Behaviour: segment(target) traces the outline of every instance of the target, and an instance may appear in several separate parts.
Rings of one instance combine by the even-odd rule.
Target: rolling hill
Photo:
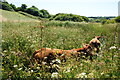
[[[0,9],[0,22],[4,21],[15,22],[39,22],[39,20],[37,19],[32,19],[36,17],[33,16],[28,14],[29,16],[29,17],[21,14],[22,13],[17,12],[13,12]],[[30,17],[30,16],[31,16],[32,17]]]

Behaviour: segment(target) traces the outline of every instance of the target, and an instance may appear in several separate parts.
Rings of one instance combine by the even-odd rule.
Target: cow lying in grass
[[[33,58],[34,58],[36,62],[41,64],[42,61],[44,61],[48,63],[49,63],[53,60],[57,58],[59,58],[62,62],[63,60],[66,61],[66,58],[71,56],[75,56],[76,58],[80,56],[78,55],[85,55],[85,57],[91,56],[90,57],[90,59],[91,61],[94,54],[91,52],[94,51],[94,48],[97,53],[99,52],[100,43],[101,44],[99,40],[101,37],[102,36],[96,36],[88,43],[90,44],[85,44],[82,48],[67,50],[56,49],[46,48],[42,48],[38,50],[36,50],[33,54]]]
[[[86,54],[85,56],[87,56],[85,57],[90,56],[91,61],[92,60],[92,56],[93,56],[91,52],[92,50],[91,46],[88,44],[89,45],[85,45],[81,48],[68,50],[55,49],[47,48],[42,48],[38,50],[36,50],[33,54],[33,58],[34,58],[36,62],[41,64],[42,61],[44,61],[50,64],[51,61],[57,58],[58,58],[62,61],[66,61],[66,58],[69,57],[74,56],[79,57],[79,54],[83,53],[87,53]]]
[[[98,40],[102,37],[100,36],[95,36],[89,43],[92,48],[98,53],[100,50],[99,49],[101,42]]]

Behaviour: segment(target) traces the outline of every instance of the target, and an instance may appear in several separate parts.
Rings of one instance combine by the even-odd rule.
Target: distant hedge
[[[115,18],[115,21],[119,23],[120,23],[120,16],[119,16]]]
[[[13,9],[9,4],[0,2],[0,9],[11,11],[15,11]]]
[[[55,15],[50,18],[50,20],[54,20],[63,21],[69,21],[80,22],[84,22],[82,21],[88,22],[88,18],[84,16],[82,16],[71,14],[70,14],[59,13]]]

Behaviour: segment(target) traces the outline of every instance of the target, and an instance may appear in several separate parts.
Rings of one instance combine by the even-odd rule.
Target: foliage
[[[50,20],[55,20],[64,21],[68,21],[81,22],[83,21],[88,22],[88,18],[83,16],[76,15],[70,14],[59,13],[55,15],[50,18]]]
[[[14,4],[10,4],[10,5],[14,10],[15,12],[17,10],[16,6]]]
[[[119,74],[118,62],[119,58],[118,53],[118,46],[117,42],[118,36],[116,32],[119,32],[115,26],[115,24],[111,25],[112,24],[104,24],[106,25],[88,23],[88,24],[83,23],[71,22],[64,22],[56,21],[58,22],[53,21],[49,22],[42,23],[34,22],[18,22],[14,23],[8,22],[4,22],[2,23],[3,27],[2,32],[3,30],[2,37],[3,35],[2,42],[2,57],[3,55],[2,69],[3,79],[19,79],[28,78],[33,79],[46,78],[50,78],[54,77],[55,71],[58,78],[119,78],[120,72]],[[33,62],[31,57],[33,52],[41,47],[57,48],[62,49],[69,49],[78,48],[82,47],[82,43],[87,43],[91,40],[93,36],[97,36],[95,35],[100,35],[105,37],[99,40],[102,42],[101,49],[99,56],[96,57],[92,63],[90,60],[87,60],[81,59],[77,61],[74,57],[70,58],[67,59],[67,62],[64,62],[58,65],[60,69],[56,71],[50,69],[49,66],[44,65],[42,66],[38,65]],[[45,26],[41,33],[41,30],[39,26]],[[112,49],[111,46],[115,46]],[[42,37],[42,43],[41,40],[41,35]]]
[[[115,21],[119,23],[120,23],[120,16],[119,16],[115,18]]]
[[[29,8],[27,8],[26,12],[32,15],[41,17],[42,18],[49,18],[50,16],[48,12],[47,11],[47,10],[42,9],[44,10],[37,10],[39,9],[34,6],[33,6]]]
[[[109,20],[107,20],[106,23],[109,24],[111,23],[112,24],[116,23],[115,22],[115,20],[113,19]]]
[[[27,16],[22,15],[21,13],[8,11],[4,10],[1,10],[0,8],[0,13],[1,11],[0,15],[2,15],[2,19],[3,21],[14,22],[22,22],[20,21],[25,22],[29,22],[34,21],[32,22],[37,21],[39,21],[34,19],[38,17],[36,17],[31,15],[27,15],[27,12],[26,14]],[[23,14],[24,14],[24,13],[23,12]],[[29,16],[29,17],[28,18],[28,16]],[[31,19],[31,17],[32,17],[32,18]]]
[[[114,23],[114,20],[115,16],[109,16],[107,17],[87,17],[89,18],[89,22],[92,22],[97,23],[95,22],[105,24],[108,19],[108,22],[106,23]]]
[[[37,17],[24,12],[21,11],[17,11],[21,14],[27,16],[34,19],[42,19],[39,17]]]
[[[40,17],[45,18],[49,18],[50,16],[50,15],[47,10],[46,10],[43,9],[39,11],[43,14],[41,15],[40,16]]]
[[[25,12],[27,8],[27,5],[26,4],[22,4],[21,7],[21,11],[24,11]]]
[[[26,12],[32,15],[36,16],[40,16],[40,14],[38,10],[32,7],[28,8],[27,8]]]
[[[10,5],[6,3],[0,2],[0,9],[11,11],[14,11],[12,7]]]

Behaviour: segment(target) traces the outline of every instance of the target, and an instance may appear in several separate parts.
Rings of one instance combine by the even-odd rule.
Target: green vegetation
[[[32,78],[38,79],[41,78],[49,78],[54,77],[54,73],[57,71],[57,76],[55,77],[64,78],[119,78],[120,73],[118,67],[119,63],[118,62],[119,58],[118,53],[118,45],[117,43],[118,37],[117,33],[119,32],[118,30],[119,24],[117,28],[115,24],[107,24],[103,25],[101,24],[91,23],[85,24],[85,23],[65,22],[56,21],[58,22],[52,21],[43,23],[38,22],[18,22],[14,23],[8,22],[3,22],[2,25],[2,53],[3,58],[2,67],[3,78],[6,79],[10,78],[9,79]],[[104,36],[105,37],[100,40],[102,44],[101,46],[101,50],[99,56],[98,55],[96,59],[95,57],[93,63],[89,60],[80,59],[79,61],[76,61],[74,57],[72,58],[68,58],[67,61],[60,64],[58,64],[60,68],[61,69],[55,70],[57,69],[53,67],[52,71],[51,71],[50,67],[45,65],[41,66],[31,61],[31,57],[33,52],[41,47],[57,48],[62,49],[69,49],[78,48],[82,47],[82,43],[87,43],[96,35]],[[45,26],[41,33],[41,29],[40,26]]]
[[[54,20],[65,21],[69,21],[80,22],[84,22],[82,21],[88,22],[89,21],[87,17],[77,15],[69,14],[59,13],[55,15],[50,18],[50,20]]]
[[[120,16],[119,16],[115,18],[115,21],[119,23],[120,23]]]
[[[15,11],[13,9],[8,3],[4,3],[0,2],[0,9],[11,11]]]
[[[87,17],[89,18],[89,22],[98,23],[107,24],[111,24],[116,23],[115,18],[115,16],[110,16],[106,17]]]
[[[39,21],[35,19],[33,19],[34,16],[29,15],[23,12],[13,12],[2,10],[0,10],[1,11],[0,15],[2,15],[3,21],[0,25],[2,25],[2,41],[1,39],[2,47],[2,53],[1,51],[2,59],[2,78],[5,79],[16,79],[14,80],[21,79],[30,79],[51,78],[101,78],[120,78],[119,65],[119,56],[120,44],[119,40],[120,40],[118,35],[120,32],[120,24],[113,23],[111,24],[106,24],[102,25],[101,23],[82,23],[69,21]],[[66,62],[61,62],[63,63],[59,64],[58,63],[59,69],[58,69],[53,65],[51,70],[50,66],[44,65],[41,66],[32,61],[32,53],[36,50],[43,47],[52,48],[64,49],[68,50],[69,49],[78,48],[82,47],[82,43],[87,43],[95,36],[104,36],[104,37],[100,39],[101,43],[100,52],[98,56],[94,58],[93,62],[91,62],[88,58],[87,60],[83,59],[78,60],[78,61],[73,57],[68,58]],[[41,26],[46,26],[42,28],[41,27]],[[1,74],[0,72],[0,76],[1,78]],[[25,15],[20,15],[23,14]],[[32,18],[29,17],[31,16]]]
[[[17,12],[14,12],[3,10],[0,9],[0,13],[1,11],[0,15],[3,16],[0,18],[4,21],[17,22],[23,21],[26,22],[34,21],[38,21],[39,20],[35,19],[37,17],[30,15],[26,16],[21,14]],[[29,17],[28,18],[28,16],[29,16]]]
[[[65,21],[81,22],[90,22],[97,23],[108,24],[115,23],[115,20],[117,23],[118,19],[114,20],[115,16],[103,17],[98,17],[100,16],[96,17],[87,17],[73,14],[61,13],[59,13],[55,15],[50,15],[48,11],[44,9],[40,10],[35,6],[34,6],[27,8],[27,5],[25,4],[21,4],[21,7],[17,7],[13,4],[9,4],[6,0],[0,0],[0,5],[2,5],[2,7],[0,7],[0,9],[11,11],[14,11],[19,12],[24,15],[28,15],[26,16],[31,17],[30,15],[36,16],[36,19],[38,16],[38,19],[44,18],[45,19],[50,20]]]

